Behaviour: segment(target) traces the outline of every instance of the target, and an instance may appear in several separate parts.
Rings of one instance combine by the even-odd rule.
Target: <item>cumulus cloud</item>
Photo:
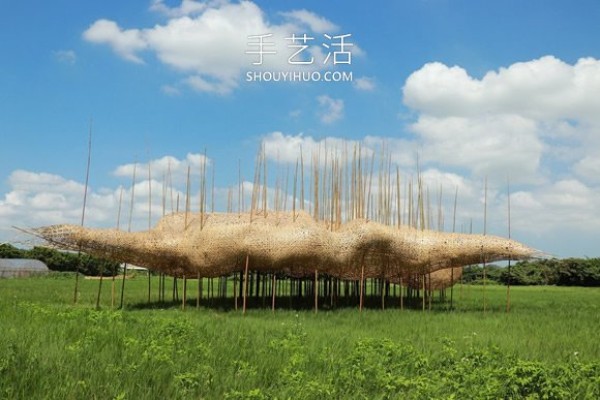
[[[533,233],[546,232],[562,232],[575,229],[581,233],[587,235],[591,232],[597,232],[600,227],[600,204],[597,200],[600,196],[600,187],[591,187],[574,178],[569,178],[556,181],[550,184],[516,192],[511,196],[511,203],[515,217],[515,226],[524,231]],[[578,240],[586,239],[579,236]]]
[[[582,162],[576,168],[582,176],[589,176],[594,164],[586,156],[594,136],[595,127],[600,127],[600,115],[592,109],[600,109],[600,80],[598,76],[600,61],[583,57],[572,66],[550,55],[539,59],[516,63],[496,71],[489,71],[480,80],[471,76],[460,66],[450,67],[438,62],[427,64],[409,76],[403,88],[403,100],[408,107],[417,112],[417,120],[409,127],[424,147],[425,156],[442,164],[461,167],[481,176],[498,170],[523,182],[543,179],[540,169],[544,159],[582,157]],[[569,140],[570,144],[565,146],[564,140]]]
[[[153,176],[160,177],[169,177],[172,181],[180,183],[185,182],[187,178],[187,171],[189,166],[191,176],[199,176],[203,168],[208,168],[211,164],[211,160],[202,154],[192,153],[188,153],[184,159],[179,159],[173,156],[168,155],[145,163],[129,163],[118,166],[114,169],[113,174],[118,177],[132,178],[135,169],[137,177],[143,177],[148,175],[149,168]]]
[[[472,78],[466,70],[458,66],[450,67],[438,62],[427,64],[409,76],[403,89],[404,103],[414,110],[437,117],[454,116],[470,117],[486,114],[517,114],[527,118],[538,120],[572,118],[599,121],[598,113],[594,111],[600,109],[600,98],[594,94],[600,92],[600,61],[592,58],[581,58],[572,66],[552,56],[547,56],[539,59],[513,64],[508,67],[486,73],[481,79]]]
[[[121,28],[113,21],[101,19],[94,22],[83,34],[84,39],[93,43],[109,45],[113,50],[122,57],[130,61],[137,63],[143,63],[142,58],[137,55],[138,52],[145,49],[148,45],[144,39],[143,34],[139,29],[129,29],[125,30]]]
[[[320,139],[316,139],[311,136],[306,136],[302,134],[292,135],[277,131],[266,135],[262,139],[266,157],[270,160],[285,163],[295,163],[302,157],[307,166],[315,158],[323,162],[326,156],[331,158],[332,155],[339,158],[345,153],[350,157],[354,148],[362,144],[358,141],[336,137],[328,137]],[[370,149],[365,148],[364,152],[370,154]]]
[[[584,178],[589,181],[596,183],[600,183],[600,152],[596,153],[595,155],[593,151],[590,154],[584,157],[574,164],[574,171],[580,176]]]
[[[344,113],[344,101],[341,99],[335,99],[326,95],[322,95],[317,97],[318,103],[321,109],[319,112],[320,119],[322,123],[329,124],[334,123],[342,118]]]
[[[271,22],[260,7],[250,1],[231,3],[225,0],[204,2],[185,0],[177,7],[170,7],[160,0],[154,0],[149,8],[166,16],[167,21],[150,28],[122,28],[114,21],[106,19],[96,20],[83,34],[83,38],[87,41],[108,46],[122,58],[135,63],[144,63],[144,51],[153,55],[163,63],[185,75],[183,82],[196,91],[220,94],[228,94],[237,87],[243,70],[262,69],[273,71],[289,70],[299,66],[290,65],[289,59],[295,51],[286,38],[305,33],[314,38],[303,53],[305,57],[314,59],[314,64],[301,66],[310,70],[327,68],[323,61],[327,58],[322,47],[323,32],[339,29],[334,23],[308,10],[297,10],[281,13],[283,20],[279,23]],[[252,39],[248,37],[271,34],[262,41],[271,44],[277,54],[264,54],[263,66],[253,65],[257,56],[251,51],[257,51],[260,39]],[[355,45],[352,53],[361,54],[360,49]]]
[[[535,181],[542,154],[543,144],[539,138],[535,122],[517,115],[490,115],[479,117],[468,118],[462,117],[453,117],[439,118],[431,116],[423,116],[411,126],[412,131],[418,135],[423,145],[423,160],[440,165],[464,168],[479,176],[492,176],[503,177],[510,175],[522,182],[530,182]]]

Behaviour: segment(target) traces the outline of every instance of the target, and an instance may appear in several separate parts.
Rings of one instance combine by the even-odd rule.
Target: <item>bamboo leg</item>
[[[363,307],[364,293],[364,263],[361,268],[361,272],[360,287],[359,291],[360,295],[359,304],[359,311],[363,312],[362,311]]]
[[[196,308],[198,308],[200,307],[201,295],[201,277],[199,272],[197,275],[197,281],[198,279],[197,286],[197,293]]]
[[[182,303],[182,310],[184,310],[184,312],[186,307],[187,293],[187,278],[184,274],[183,280],[183,284]]]
[[[315,270],[314,277],[314,310],[316,314],[318,311],[318,299],[319,293],[318,276],[318,272],[319,271]]]
[[[275,304],[277,285],[276,274],[273,274],[272,283],[272,312],[276,311],[275,310]]]
[[[248,283],[248,277],[249,259],[249,255],[247,255],[246,259],[244,275],[243,290],[243,311],[242,311],[244,315],[246,314],[247,300],[247,296],[248,286],[247,281]]]

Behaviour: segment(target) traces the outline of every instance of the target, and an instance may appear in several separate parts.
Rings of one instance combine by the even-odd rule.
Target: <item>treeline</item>
[[[500,284],[523,285],[546,285],[569,286],[580,286],[595,287],[600,286],[600,258],[592,258],[586,259],[576,258],[558,259],[554,258],[530,261],[521,261],[510,267],[510,274],[508,267],[502,267],[495,265],[486,265],[486,279]],[[466,266],[463,273],[463,282],[477,284],[483,281],[483,266]]]
[[[85,275],[98,276],[102,273],[105,277],[115,275],[119,272],[119,263],[83,254],[79,254],[70,252],[65,252],[43,247],[34,247],[31,249],[20,249],[8,244],[2,244],[0,247],[0,258],[15,258],[36,259],[45,263],[50,270],[62,272],[73,271],[78,271]]]

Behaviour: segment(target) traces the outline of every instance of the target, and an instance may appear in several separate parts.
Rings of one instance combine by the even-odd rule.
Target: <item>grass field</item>
[[[445,311],[448,305],[436,304],[433,311],[400,310],[389,305],[387,310],[347,308],[332,311],[292,310],[250,309],[245,317],[238,311],[216,307],[196,307],[192,293],[186,311],[182,311],[179,304],[159,305],[152,293],[153,303],[147,304],[147,281],[145,277],[126,280],[125,311],[110,310],[110,281],[104,282],[101,310],[95,310],[98,281],[81,280],[79,304],[73,305],[74,278],[0,279],[0,399],[175,399],[179,398],[286,399],[359,398],[363,399],[480,398],[600,398],[600,288],[512,287],[512,313],[504,313],[506,288],[502,286],[486,286],[487,312],[482,312],[482,286],[464,286],[454,289],[455,311]]]

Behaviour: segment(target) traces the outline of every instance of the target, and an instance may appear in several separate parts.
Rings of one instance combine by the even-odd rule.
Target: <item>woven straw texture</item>
[[[207,277],[227,276],[244,268],[247,256],[251,270],[276,273],[291,277],[311,277],[315,271],[341,279],[357,280],[363,278],[378,278],[397,283],[402,279],[408,283],[413,276],[430,274],[431,287],[436,289],[446,287],[460,278],[463,266],[506,259],[519,260],[538,256],[539,252],[516,241],[488,235],[446,233],[405,227],[392,227],[365,220],[354,220],[341,225],[337,230],[328,229],[325,223],[315,220],[306,213],[272,212],[267,215],[227,213],[193,214],[177,213],[163,217],[153,230],[129,233],[113,229],[93,229],[70,225],[57,225],[35,229],[35,233],[56,248],[82,251],[112,260],[146,267],[153,271],[165,273],[172,276]]]

